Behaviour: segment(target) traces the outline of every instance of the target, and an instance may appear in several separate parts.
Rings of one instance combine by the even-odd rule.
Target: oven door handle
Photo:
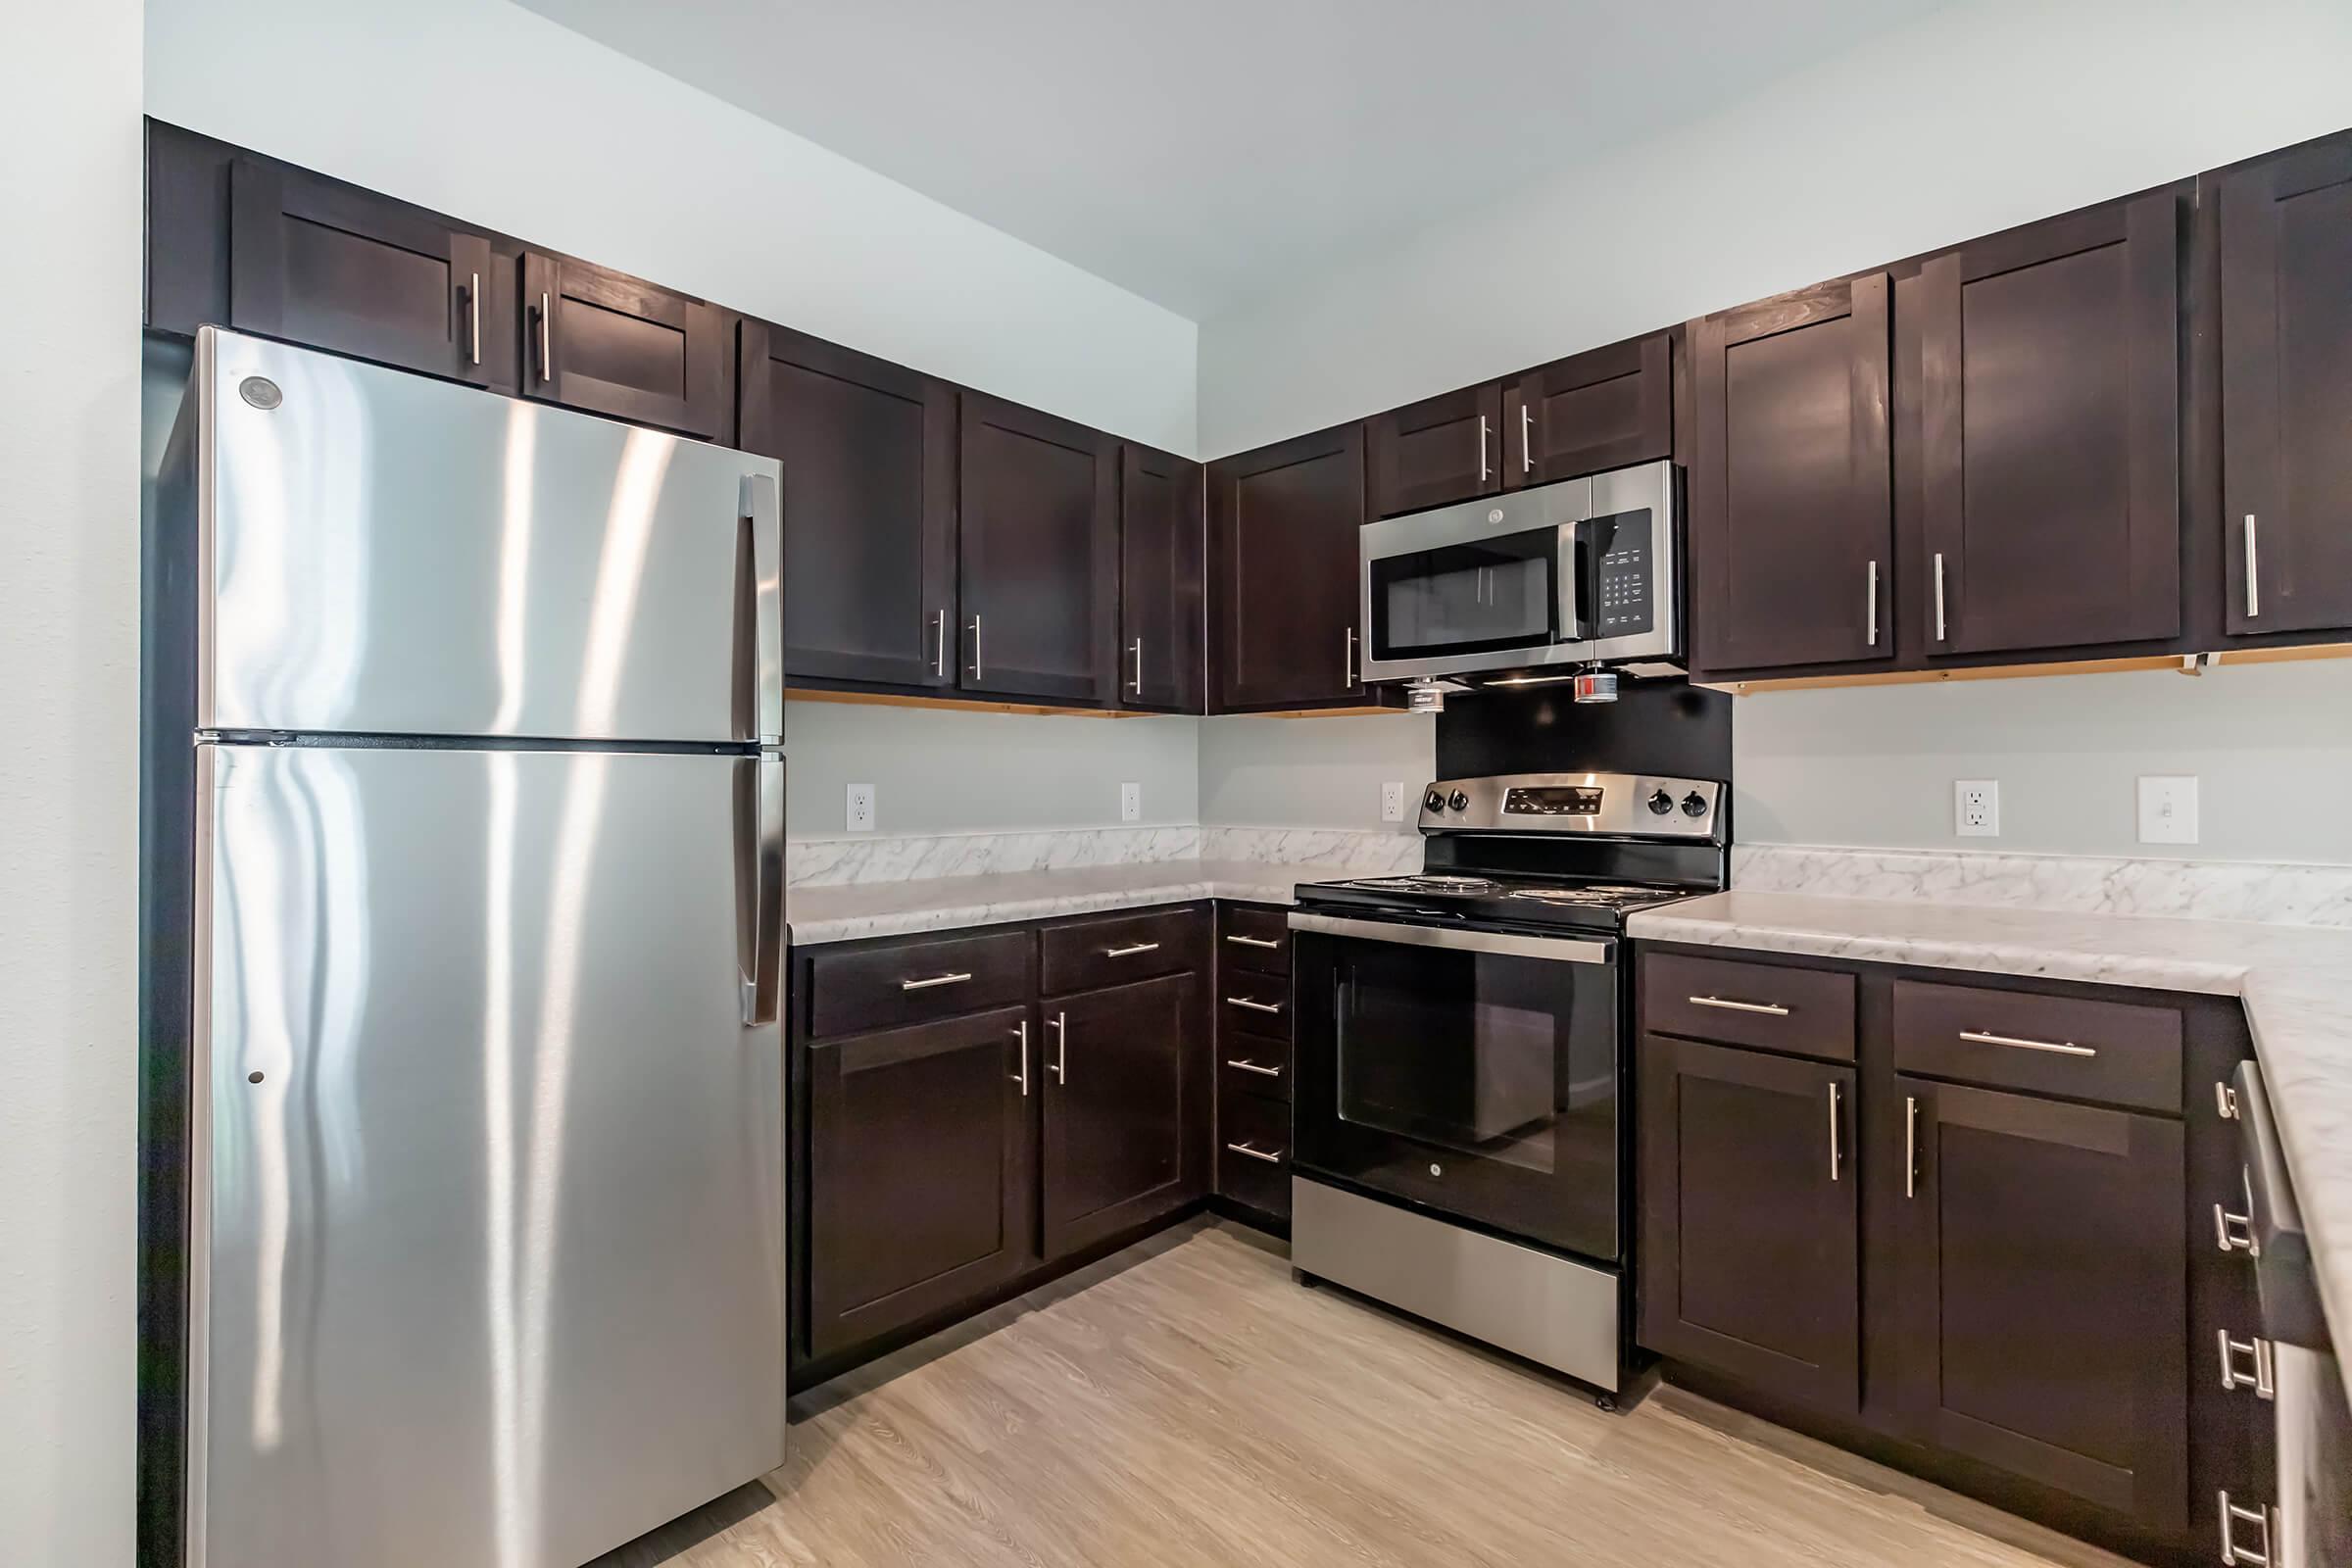
[[[1612,961],[1614,941],[1607,939],[1539,937],[1456,928],[1435,928],[1382,921],[1344,918],[1297,910],[1288,916],[1291,930],[1404,946],[1427,947],[1544,960],[1602,964]]]

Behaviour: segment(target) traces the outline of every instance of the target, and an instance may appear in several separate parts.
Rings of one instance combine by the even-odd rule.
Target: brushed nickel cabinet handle
[[[1491,469],[1489,455],[1490,445],[1490,421],[1487,416],[1482,414],[1479,418],[1479,480],[1483,484],[1489,481]]]
[[[1532,406],[1523,402],[1520,411],[1520,431],[1522,439],[1522,474],[1532,473]]]
[[[1134,695],[1141,697],[1144,689],[1143,661],[1144,639],[1139,635],[1132,643],[1133,671],[1131,683],[1131,689]]]
[[[1261,938],[1239,934],[1229,934],[1223,939],[1229,943],[1269,950],[1278,949],[1281,945],[1278,940]]]
[[[1351,625],[1346,628],[1343,686],[1351,687],[1356,683],[1356,654],[1357,634],[1355,628]]]
[[[1841,1134],[1839,1108],[1841,1087],[1833,1081],[1829,1086],[1828,1107],[1829,1111],[1829,1148],[1830,1179],[1835,1183],[1840,1180],[1841,1154]]]
[[[1283,1010],[1282,1004],[1265,1003],[1243,997],[1229,997],[1225,999],[1229,1004],[1263,1013],[1278,1014]]]
[[[1280,1164],[1282,1157],[1280,1152],[1271,1152],[1259,1150],[1247,1143],[1226,1143],[1225,1148],[1229,1151],[1261,1161]]]
[[[1709,995],[1705,996],[1691,996],[1687,999],[1691,1004],[1728,1010],[1775,1016],[1788,1016],[1791,1009],[1785,1004],[1741,1001]]]
[[[2028,1050],[2050,1054],[2086,1057],[2097,1055],[2096,1048],[2078,1045],[2071,1042],[2051,1042],[1972,1030],[1958,1031],[1958,1038],[1966,1042]]]
[[[2218,1250],[2225,1254],[2243,1250],[2250,1258],[2260,1258],[2260,1245],[2251,1223],[2252,1204],[2249,1179],[2244,1176],[2241,1168],[2241,1180],[2245,1181],[2246,1213],[2234,1213],[2228,1210],[2218,1201],[2212,1205]]]
[[[2245,612],[2247,618],[2257,618],[2260,613],[2259,579],[2258,523],[2256,514],[2246,514],[2244,520]]]
[[[552,300],[549,292],[543,291],[539,311],[539,379],[545,385],[552,377]]]
[[[470,363],[478,367],[481,363],[480,291],[480,273],[471,273],[471,281],[468,293],[470,351]]]
[[[1105,957],[1116,958],[1146,954],[1158,951],[1162,945],[1157,942],[1147,942],[1120,947],[1107,948],[1102,952]]]
[[[916,979],[903,979],[900,983],[903,992],[918,991],[967,982],[974,978],[970,972],[950,972],[931,977]]]
[[[971,638],[971,673],[975,681],[983,677],[981,631],[981,616],[976,613],[969,622],[967,628]]]
[[[1055,1050],[1054,1060],[1049,1066],[1057,1084],[1067,1085],[1066,1059],[1067,1030],[1065,1013],[1057,1011],[1051,1022],[1055,1036]]]
[[[937,643],[934,661],[934,677],[944,680],[946,674],[947,653],[947,631],[945,610],[935,612],[935,627]]]
[[[1282,1068],[1278,1066],[1265,1066],[1248,1059],[1228,1058],[1224,1064],[1230,1067],[1262,1076],[1279,1078],[1282,1074]]]
[[[1868,647],[1877,648],[1880,638],[1879,612],[1879,562],[1873,558],[1867,564],[1867,619]]]
[[[1906,1097],[1905,1105],[1904,1182],[1906,1199],[1914,1198],[1916,1194],[1918,1101],[1915,1097]]]
[[[1024,1018],[1014,1028],[1017,1044],[1019,1069],[1013,1077],[1019,1087],[1021,1095],[1025,1098],[1030,1094],[1028,1067],[1028,1050],[1029,1044],[1027,1022]]]
[[[2248,1508],[2233,1502],[2228,1489],[2218,1491],[2221,1539],[2221,1562],[2228,1568],[2245,1565],[2249,1568],[2267,1568],[2272,1563],[2273,1533],[2272,1520],[2278,1510],[2267,1507]],[[2240,1546],[2235,1540],[2235,1525],[2242,1522],[2259,1527],[2262,1544],[2257,1547]]]
[[[1944,556],[1940,551],[1934,555],[1934,586],[1936,636],[1937,642],[1947,641]]]
[[[2259,1398],[2270,1400],[2276,1397],[2275,1363],[2271,1342],[2258,1336],[2235,1341],[2226,1327],[2217,1330],[2221,1387],[2228,1392],[2250,1387]],[[2239,1355],[2248,1359],[2251,1371],[2240,1371],[2237,1362]]]

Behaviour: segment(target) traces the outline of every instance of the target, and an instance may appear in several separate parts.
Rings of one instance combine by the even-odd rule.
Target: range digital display
[[[1545,787],[1514,787],[1506,791],[1503,809],[1506,814],[1592,816],[1600,811],[1604,792],[1601,788],[1589,786],[1549,786]]]

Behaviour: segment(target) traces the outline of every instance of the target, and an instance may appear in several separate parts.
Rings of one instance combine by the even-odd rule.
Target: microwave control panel
[[[1593,638],[1607,639],[1649,632],[1655,628],[1653,573],[1653,517],[1648,509],[1594,518],[1585,525],[1592,583]]]

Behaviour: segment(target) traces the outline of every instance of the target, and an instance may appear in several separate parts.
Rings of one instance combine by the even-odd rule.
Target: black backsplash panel
[[[1604,771],[1659,774],[1729,782],[1732,778],[1734,699],[1727,694],[1678,681],[1637,681],[1627,677],[1614,704],[1576,705],[1566,683],[1508,691],[1491,689],[1450,700],[1436,721],[1436,767],[1440,779],[1510,773]]]

